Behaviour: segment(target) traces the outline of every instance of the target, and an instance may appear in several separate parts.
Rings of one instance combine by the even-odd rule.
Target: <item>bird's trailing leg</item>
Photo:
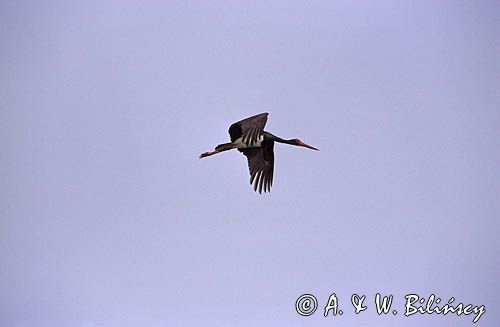
[[[199,157],[200,159],[203,158],[219,153],[221,151],[214,150],[216,151],[211,151],[202,153]]]
[[[231,143],[223,143],[225,144],[220,144],[216,146],[214,151],[211,151],[203,153],[199,156],[200,159],[206,157],[219,153],[225,151],[235,148],[233,147],[235,146]]]

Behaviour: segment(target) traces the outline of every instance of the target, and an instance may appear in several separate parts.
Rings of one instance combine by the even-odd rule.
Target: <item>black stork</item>
[[[218,153],[236,148],[247,157],[250,174],[250,184],[254,184],[254,191],[265,192],[269,192],[272,185],[274,165],[274,155],[273,150],[275,142],[304,147],[315,150],[320,150],[312,146],[306,144],[298,139],[292,139],[286,140],[276,136],[264,130],[264,127],[267,121],[268,113],[263,113],[244,119],[235,123],[230,126],[229,131],[231,142],[217,145],[214,151],[204,152],[198,157],[201,159]]]

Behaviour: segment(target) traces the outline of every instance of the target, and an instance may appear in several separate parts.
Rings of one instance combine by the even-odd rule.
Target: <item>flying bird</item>
[[[305,143],[298,139],[290,139],[286,140],[276,136],[264,130],[265,125],[268,117],[268,113],[262,113],[257,115],[244,119],[233,124],[229,127],[229,133],[231,142],[217,145],[214,151],[204,152],[198,157],[201,159],[227,150],[236,149],[244,154],[247,158],[250,175],[250,184],[254,184],[254,191],[265,192],[269,192],[273,182],[274,160],[274,153],[273,151],[275,142],[304,147],[315,150],[320,150]]]

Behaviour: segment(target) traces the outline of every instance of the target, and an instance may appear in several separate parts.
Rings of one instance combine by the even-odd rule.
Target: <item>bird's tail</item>
[[[231,143],[222,143],[224,144],[220,144],[215,147],[215,150],[220,152],[223,151],[229,150],[234,148],[234,145]]]

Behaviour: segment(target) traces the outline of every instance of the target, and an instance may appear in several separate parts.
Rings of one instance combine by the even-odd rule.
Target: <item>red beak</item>
[[[319,151],[320,150],[310,145],[303,143],[305,142],[299,141],[298,140],[297,145],[308,148],[310,149]]]

